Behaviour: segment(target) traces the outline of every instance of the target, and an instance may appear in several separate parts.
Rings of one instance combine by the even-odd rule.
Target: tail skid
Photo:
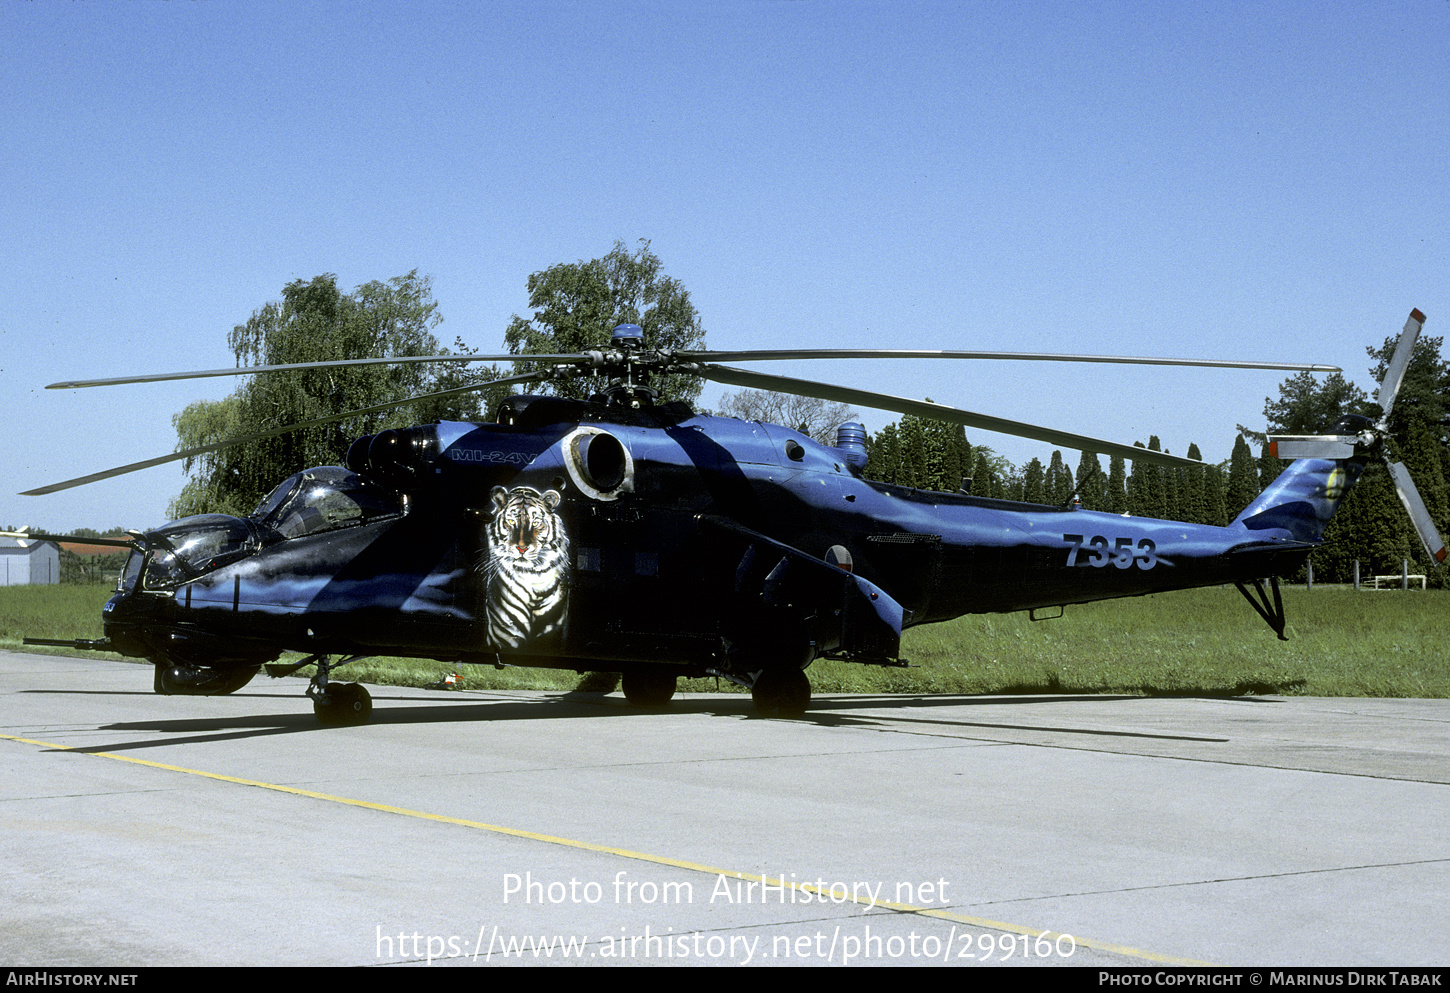
[[[1272,603],[1264,587],[1263,580],[1259,579],[1252,580],[1258,595],[1257,600],[1249,591],[1243,582],[1235,583],[1236,587],[1249,603],[1275,632],[1279,640],[1288,641],[1285,631],[1287,620],[1283,605],[1277,576],[1270,576],[1269,581],[1272,591]]]

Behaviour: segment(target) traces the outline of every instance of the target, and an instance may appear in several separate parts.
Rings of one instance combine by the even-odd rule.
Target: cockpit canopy
[[[146,533],[149,555],[142,583],[147,590],[167,590],[258,552],[265,545],[310,534],[357,525],[404,512],[401,496],[364,483],[356,474],[339,467],[320,467],[294,474],[273,490],[247,519],[218,514],[199,515],[172,522]],[[133,551],[123,571],[119,588],[123,593],[133,590],[142,571],[143,553]]]
[[[398,494],[367,484],[356,474],[340,467],[329,466],[305,470],[286,479],[264,498],[250,517],[265,529],[289,538],[364,523],[378,518],[402,514],[402,499]]]

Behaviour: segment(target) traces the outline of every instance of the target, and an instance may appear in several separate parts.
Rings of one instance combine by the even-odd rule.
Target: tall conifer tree
[[[1067,501],[1072,489],[1072,481],[1069,473],[1065,466],[1062,455],[1061,450],[1054,450],[1051,457],[1045,480],[1046,499],[1049,504],[1056,506],[1064,505]]]
[[[1251,451],[1243,435],[1238,434],[1231,455],[1225,502],[1228,515],[1231,519],[1236,516],[1259,494],[1257,467]]]
[[[1046,493],[1044,485],[1045,475],[1043,467],[1039,459],[1034,457],[1023,470],[1023,491],[1022,498],[1025,502],[1034,503],[1046,503]]]
[[[1225,526],[1229,520],[1225,499],[1225,482],[1223,466],[1215,464],[1206,466],[1204,470],[1204,523],[1216,526]]]
[[[1181,470],[1180,512],[1183,520],[1193,523],[1204,524],[1209,523],[1206,504],[1206,466],[1196,466]],[[1201,462],[1202,456],[1197,445],[1190,443],[1186,457]]]
[[[1083,506],[1088,509],[1104,509],[1106,479],[1103,475],[1098,456],[1094,453],[1084,451],[1076,471],[1075,478],[1076,488]]]
[[[1124,514],[1129,508],[1126,487],[1127,482],[1125,460],[1119,455],[1113,455],[1110,459],[1110,466],[1102,509],[1115,514]]]

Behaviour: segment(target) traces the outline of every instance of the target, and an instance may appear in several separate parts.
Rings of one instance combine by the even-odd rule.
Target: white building
[[[60,579],[59,547],[49,542],[0,536],[0,586],[43,584],[58,584]]]

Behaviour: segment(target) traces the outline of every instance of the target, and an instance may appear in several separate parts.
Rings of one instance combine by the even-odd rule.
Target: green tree
[[[1237,516],[1259,493],[1256,461],[1244,436],[1241,432],[1236,438],[1231,455],[1225,501],[1230,518]]]
[[[1399,452],[1421,498],[1442,536],[1450,529],[1450,482],[1445,475],[1445,448],[1435,436],[1434,426],[1418,420],[1407,424],[1405,441]],[[1423,549],[1416,543],[1416,558],[1423,558]]]
[[[1284,460],[1276,458],[1270,455],[1266,444],[1261,450],[1256,462],[1256,469],[1258,476],[1258,486],[1260,493],[1276,480],[1288,463]]]
[[[1443,537],[1450,528],[1450,435],[1450,363],[1442,359],[1443,338],[1422,336],[1418,340],[1390,415],[1391,455],[1404,463],[1431,517]],[[1389,337],[1380,348],[1368,348],[1367,353],[1377,361],[1371,373],[1378,381],[1384,376],[1396,339]],[[1411,557],[1421,562],[1420,569],[1425,572],[1423,545],[1417,539],[1410,541]],[[1444,570],[1434,569],[1436,582],[1443,585],[1448,578]]]
[[[1222,464],[1206,465],[1204,469],[1204,523],[1219,527],[1226,526],[1230,519],[1225,499],[1225,472]]]
[[[1161,467],[1141,461],[1135,461],[1128,482],[1129,510],[1135,516],[1163,518],[1166,512],[1166,495],[1164,481],[1164,471]],[[1159,437],[1152,435],[1146,448],[1152,451],[1161,451]],[[1136,443],[1140,448],[1142,443]]]
[[[971,447],[971,470],[965,474],[972,478],[971,494],[984,497],[1021,499],[1021,475],[1007,458],[985,444]]]
[[[1075,473],[1075,487],[1083,506],[1088,509],[1099,510],[1104,508],[1107,480],[1102,471],[1098,455],[1084,450]]]
[[[1003,465],[1011,466],[985,446],[980,446],[976,451],[974,463],[972,493],[977,496],[999,498],[1003,496],[1003,488],[1004,478],[1000,472]]]
[[[1410,425],[1416,423],[1422,425],[1443,445],[1450,444],[1450,374],[1450,364],[1441,358],[1442,337],[1422,337],[1418,339],[1400,386],[1391,415],[1390,430],[1396,441],[1403,443],[1407,438]],[[1398,338],[1393,337],[1387,339],[1381,348],[1368,347],[1367,352],[1377,363],[1370,372],[1377,383],[1382,381]]]
[[[1060,450],[1054,450],[1050,459],[1044,482],[1047,502],[1054,506],[1063,506],[1068,502],[1073,488],[1072,475],[1066,467]]]
[[[1341,373],[1333,373],[1319,383],[1312,372],[1304,371],[1286,379],[1280,385],[1280,393],[1278,399],[1266,398],[1263,412],[1268,428],[1267,432],[1257,432],[1240,425],[1237,429],[1247,438],[1264,445],[1267,434],[1317,434],[1327,430],[1344,415],[1367,413],[1368,399],[1364,391],[1345,379]]]
[[[1446,467],[1450,465],[1450,439],[1445,415],[1450,408],[1450,367],[1441,358],[1442,339],[1420,337],[1405,373],[1392,413],[1388,443],[1391,457],[1405,462],[1430,513],[1443,534],[1450,521],[1450,497],[1446,491]],[[1420,560],[1424,554],[1382,465],[1373,460],[1326,529],[1324,546],[1315,552],[1316,577],[1324,581],[1350,582],[1356,559],[1364,576],[1397,572],[1402,559]],[[1365,394],[1335,374],[1317,385],[1308,373],[1302,373],[1281,384],[1279,401],[1266,401],[1265,414],[1270,433],[1298,434],[1321,433],[1345,413],[1361,413],[1376,419],[1381,413]],[[1382,380],[1398,340],[1397,335],[1365,350],[1375,364],[1370,373],[1376,381]],[[1262,457],[1259,464],[1261,482],[1277,472],[1282,463]],[[1431,574],[1443,583],[1443,573],[1434,569]],[[1424,562],[1415,567],[1425,572]]]
[[[1193,523],[1209,523],[1206,504],[1206,475],[1207,467],[1201,465],[1177,470],[1179,480],[1179,508],[1180,519]],[[1195,443],[1190,443],[1186,457],[1196,461],[1202,461],[1201,451]]]
[[[1163,519],[1174,520],[1183,520],[1185,516],[1183,509],[1182,477],[1183,469],[1176,467],[1161,467],[1161,475],[1164,496],[1162,515]]]
[[[899,422],[898,435],[900,447],[900,459],[897,471],[897,482],[901,485],[920,488],[926,484],[927,468],[926,445],[922,419],[912,415],[904,415]]]
[[[1354,492],[1357,506],[1352,522],[1357,525],[1347,542],[1371,574],[1391,574],[1398,571],[1403,560],[1415,558],[1419,545],[1396,494],[1389,474],[1379,462],[1371,462],[1366,468],[1359,484]]]
[[[970,477],[973,463],[972,447],[967,439],[964,426],[938,420],[934,424],[933,444],[940,449],[936,466],[938,489],[948,492],[960,492],[965,478]]]
[[[623,322],[642,326],[647,347],[686,350],[702,349],[705,344],[705,332],[687,291],[679,281],[662,274],[662,261],[649,250],[649,241],[641,239],[638,251],[631,255],[622,241],[617,241],[611,251],[599,259],[559,264],[528,276],[529,305],[534,315],[527,320],[515,315],[505,331],[505,344],[512,355],[574,353],[607,346],[614,328]],[[664,398],[695,402],[704,386],[700,377],[673,374],[652,378],[649,384]],[[609,384],[602,376],[581,376],[541,387],[565,397],[586,398]]]
[[[872,438],[865,474],[867,478],[890,484],[896,484],[900,459],[900,447],[897,426],[894,422],[885,427]]]
[[[247,494],[237,493],[237,487],[229,484],[230,464],[222,452],[186,460],[183,464],[188,475],[181,492],[168,506],[167,515],[172,519],[204,513],[222,513],[244,517],[258,501],[247,502]],[[178,437],[177,450],[183,451],[218,443],[247,433],[240,425],[241,398],[239,392],[218,401],[196,401],[171,418]]]
[[[1045,484],[1046,473],[1039,459],[1034,456],[1023,470],[1023,501],[1031,503],[1046,503],[1047,495]]]
[[[1433,585],[1443,586],[1446,578],[1443,570],[1430,568],[1419,540],[1397,496],[1388,473],[1378,461],[1370,461],[1363,475],[1325,531],[1325,546],[1315,553],[1316,577],[1324,581],[1350,582],[1354,561],[1359,560],[1363,576],[1397,573],[1404,558],[1414,562],[1411,571],[1429,574]],[[1438,529],[1444,534],[1447,528],[1447,485],[1438,456],[1441,449],[1430,427],[1411,419],[1406,426],[1407,440],[1397,449]]]
[[[286,285],[281,301],[268,302],[228,337],[239,366],[443,354],[432,331],[440,321],[429,280],[414,271],[391,280],[364,284],[348,295],[340,292],[331,273]],[[440,382],[436,366],[416,364],[294,370],[254,377],[222,401],[194,403],[173,418],[181,450],[428,393]],[[445,416],[471,420],[478,415],[478,398],[466,395],[451,403],[406,404],[392,409],[266,438],[189,459],[183,464],[190,477],[168,512],[174,517],[205,512],[248,514],[268,491],[289,474],[309,466],[341,463],[354,437]],[[481,382],[496,374],[489,370],[466,372],[445,371],[444,383]]]
[[[976,496],[983,496],[998,500],[1005,499],[1009,485],[1015,488],[1015,471],[1005,455],[1000,455],[986,445],[978,445],[973,450],[973,460],[971,460],[971,492]]]
[[[1126,489],[1127,476],[1125,460],[1119,455],[1113,455],[1110,459],[1110,466],[1101,509],[1111,513],[1122,514],[1128,511],[1129,507]]]
[[[957,493],[966,477],[972,480],[971,494],[1002,497],[1004,485],[1014,472],[1010,462],[987,446],[972,446],[960,425],[905,415],[898,421],[887,426],[870,439],[866,478],[892,484]]]
[[[962,477],[970,474],[970,447],[965,438],[965,431],[962,426],[943,421],[930,420],[923,422],[926,462],[926,488],[939,491],[956,493],[960,489]]]

